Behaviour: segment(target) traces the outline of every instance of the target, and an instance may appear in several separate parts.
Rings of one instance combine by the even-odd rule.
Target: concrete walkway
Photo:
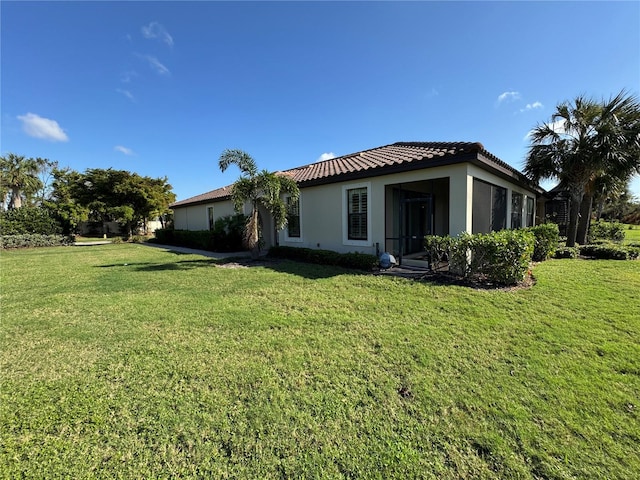
[[[113,242],[110,240],[100,240],[100,241],[80,242],[74,242],[73,246],[86,246],[103,245],[110,244]]]

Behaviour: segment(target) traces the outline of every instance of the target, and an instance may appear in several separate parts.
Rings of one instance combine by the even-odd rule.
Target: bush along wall
[[[338,253],[333,251],[325,250],[284,246],[272,246],[269,251],[269,256],[275,258],[280,258],[316,264],[340,266],[346,268],[370,271],[378,265],[378,258],[374,255],[359,253],[355,252],[351,253]]]
[[[464,233],[456,237],[440,237],[426,236],[425,245],[429,257],[438,261],[448,261],[449,271],[466,279],[486,281],[504,285],[513,285],[523,281],[528,273],[534,250],[536,239],[535,235],[530,231],[524,230],[504,230],[487,234],[473,234]]]
[[[552,257],[558,245],[560,239],[559,234],[559,228],[557,224],[553,223],[547,223],[531,227],[523,229],[530,232],[535,236],[535,244],[532,259],[537,262],[544,261]]]
[[[242,245],[242,234],[246,219],[245,215],[230,215],[219,219],[215,222],[213,230],[191,231],[185,230],[163,229],[159,229],[155,231],[155,238],[151,242],[168,245],[185,247],[218,252],[234,252],[246,250]]]

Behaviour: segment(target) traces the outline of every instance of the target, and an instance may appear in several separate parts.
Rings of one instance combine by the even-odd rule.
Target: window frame
[[[209,231],[213,231],[215,226],[215,221],[214,206],[207,206],[206,213],[207,211],[207,218],[209,229]]]
[[[524,218],[526,227],[530,227],[535,226],[536,199],[530,196],[526,196],[524,201],[525,211]],[[529,212],[529,206],[531,203],[531,212]]]
[[[371,182],[363,182],[361,183],[342,185],[342,221],[343,245],[356,246],[372,246],[371,205]],[[349,192],[353,190],[358,190],[361,189],[366,189],[366,212],[361,212],[357,215],[365,215],[366,227],[366,239],[349,238],[350,215],[349,210]]]
[[[523,213],[525,202],[525,195],[522,193],[514,191],[511,191],[511,209],[510,228],[513,229],[523,228],[523,221],[524,217]],[[514,210],[514,200],[516,197],[520,197],[520,206],[519,210]],[[514,222],[514,216],[517,216],[517,220],[518,221]]]
[[[299,232],[298,236],[290,236],[289,231],[289,212],[290,202],[292,198],[290,195],[286,195],[284,199],[287,210],[287,224],[284,229],[284,237],[286,242],[303,242],[302,215],[301,216],[302,208],[302,196],[301,192],[297,199],[298,209],[297,215],[298,219],[298,228]]]

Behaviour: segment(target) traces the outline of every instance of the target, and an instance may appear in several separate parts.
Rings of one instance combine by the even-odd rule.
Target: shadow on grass
[[[263,268],[286,274],[295,275],[309,279],[322,279],[346,274],[355,275],[363,275],[368,273],[360,271],[347,269],[341,267],[312,264],[279,259],[261,258],[257,260],[236,257],[221,259],[212,258],[192,260],[178,260],[174,262],[167,262],[163,263],[149,262],[117,263],[100,265],[96,268],[121,268],[139,272],[192,270],[196,268],[216,267],[230,269]],[[171,252],[177,255],[186,255],[178,252]]]

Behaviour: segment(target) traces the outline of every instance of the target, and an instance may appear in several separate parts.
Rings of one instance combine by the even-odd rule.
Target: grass
[[[640,262],[557,260],[535,266],[536,285],[529,289],[506,291],[477,290],[356,274],[343,269],[284,262],[249,268],[222,268],[219,261],[194,255],[179,255],[134,243],[80,248],[70,247],[1,252],[2,320],[0,343],[0,478],[465,478],[638,478],[640,474],[640,316]]]
[[[636,225],[631,225],[625,224],[624,227],[625,239],[625,243],[640,242],[640,226]]]

